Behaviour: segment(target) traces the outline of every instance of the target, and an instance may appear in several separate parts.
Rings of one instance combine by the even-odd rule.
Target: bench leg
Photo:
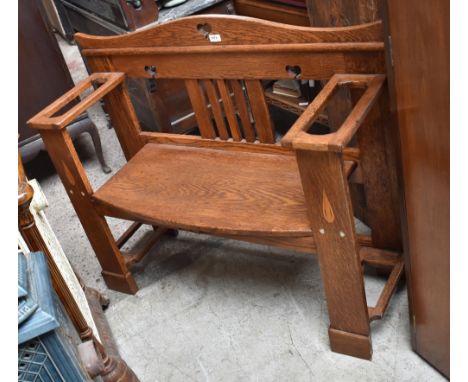
[[[109,227],[104,217],[99,215],[91,206],[83,211],[83,205],[88,204],[81,201],[79,205],[75,202],[73,196],[69,195],[75,208],[77,214],[99,262],[102,268],[102,275],[106,284],[109,288],[123,293],[134,294],[138,291],[137,285],[126,264],[125,259],[120,250],[117,246]]]
[[[370,359],[372,355],[372,349],[370,337],[368,311],[364,287],[363,272],[359,256],[348,184],[344,174],[342,158],[339,153],[306,151],[298,150],[296,154],[312,230],[316,243],[322,277],[327,300],[330,323],[329,333],[331,350],[361,358]]]
[[[67,130],[48,130],[41,132],[42,139],[46,145],[52,161],[70,199],[87,236],[102,268],[102,275],[108,287],[121,292],[133,294],[137,292],[138,288],[134,279],[127,267],[125,260],[116,243],[109,227],[104,217],[97,212],[92,201],[92,188],[82,166]]]

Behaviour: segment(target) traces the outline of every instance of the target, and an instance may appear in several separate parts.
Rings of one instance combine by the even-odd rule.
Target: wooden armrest
[[[114,89],[124,81],[125,77],[124,73],[114,72],[116,73],[95,73],[91,75],[33,117],[27,123],[29,127],[33,128],[46,130],[55,129],[63,129],[78,116]],[[96,84],[101,85],[89,95],[63,114],[56,116],[53,115],[62,109],[86,90]]]
[[[337,151],[341,152],[349,142],[360,126],[372,108],[379,96],[385,81],[385,75],[369,75],[335,74],[328,82],[322,90],[302,114],[283,138],[281,144],[286,147],[297,149],[301,149],[321,151]],[[333,96],[340,86],[348,86],[354,88],[367,88],[341,126],[336,132],[324,135],[312,135],[307,132],[326,106],[328,102]]]

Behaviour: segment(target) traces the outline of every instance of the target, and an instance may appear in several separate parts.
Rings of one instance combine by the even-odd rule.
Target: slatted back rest
[[[352,27],[328,28],[313,28],[293,26],[240,16],[204,15],[180,19],[145,30],[121,36],[103,37],[76,34],[76,39],[93,72],[124,72],[129,78],[184,79],[197,121],[201,136],[205,138],[219,138],[226,140],[271,143],[275,141],[274,130],[260,80],[290,79],[293,71],[299,79],[327,80],[337,73],[385,73],[381,22]]]
[[[187,79],[185,84],[195,113],[201,136],[205,138],[219,138],[226,140],[230,138],[234,141],[240,141],[244,139],[248,142],[258,141],[264,143],[274,143],[274,130],[260,80],[205,80]]]

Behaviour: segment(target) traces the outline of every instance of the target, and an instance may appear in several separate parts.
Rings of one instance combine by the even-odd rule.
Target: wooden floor
[[[306,213],[304,198],[295,156],[291,155],[274,155],[243,152],[149,143],[102,187],[92,196],[100,212],[108,216],[137,220],[156,225],[162,225],[184,229],[227,234],[259,234],[275,236],[304,236],[311,235],[310,226]],[[349,171],[351,164],[347,163],[346,170]]]

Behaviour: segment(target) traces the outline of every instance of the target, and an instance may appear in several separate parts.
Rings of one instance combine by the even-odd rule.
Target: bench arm
[[[125,73],[114,72],[112,73],[96,73],[92,74],[58,99],[33,117],[27,123],[29,127],[41,130],[52,130],[63,129],[82,113],[113,90],[125,80]],[[61,115],[54,116],[54,114],[61,110],[82,94],[86,90],[93,87],[95,85],[99,85],[99,87],[73,107]]]
[[[282,146],[297,149],[301,149],[319,151],[329,151],[342,152],[361,125],[377,100],[383,88],[385,81],[385,75],[369,75],[335,74],[328,82],[322,90],[297,120],[281,141]],[[364,92],[352,110],[343,123],[336,132],[324,135],[313,135],[308,133],[308,131],[317,119],[340,86],[348,86],[352,88],[367,88]]]

